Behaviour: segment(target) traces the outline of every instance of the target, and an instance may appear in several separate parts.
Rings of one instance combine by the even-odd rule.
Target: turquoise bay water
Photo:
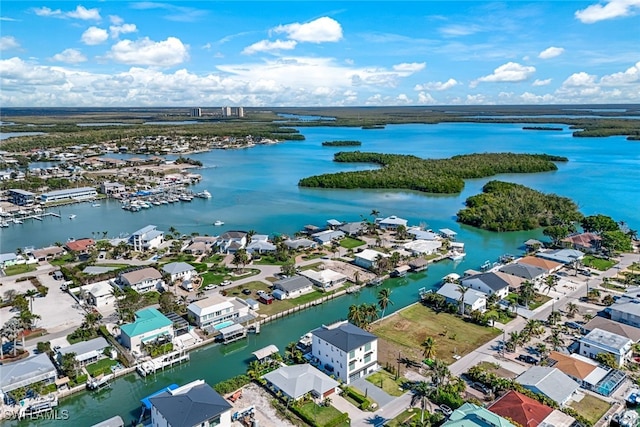
[[[508,151],[524,153],[546,153],[566,156],[571,160],[554,172],[526,175],[504,175],[497,178],[520,183],[545,192],[552,192],[575,199],[585,214],[602,213],[627,222],[634,229],[640,228],[640,219],[637,213],[640,197],[640,144],[620,138],[572,138],[568,128],[561,132],[522,131],[522,125],[441,124],[388,126],[385,130],[317,127],[300,129],[308,140],[239,150],[219,150],[189,156],[203,161],[203,180],[194,190],[209,189],[214,199],[156,207],[135,213],[124,211],[114,201],[103,201],[98,208],[87,203],[58,208],[62,218],[28,222],[0,230],[1,253],[28,245],[40,246],[73,237],[77,238],[107,231],[110,237],[129,232],[152,223],[166,231],[171,225],[183,233],[217,234],[230,229],[253,229],[260,233],[293,233],[309,223],[321,225],[329,218],[355,222],[376,208],[384,216],[395,214],[409,219],[411,224],[423,223],[434,229],[446,227],[459,232],[459,240],[466,243],[467,257],[459,263],[446,261],[431,266],[427,272],[385,282],[384,286],[392,289],[393,311],[417,300],[418,288],[433,287],[446,274],[474,268],[505,253],[520,253],[522,242],[529,238],[542,238],[540,231],[496,234],[456,224],[455,215],[467,197],[477,193],[490,178],[468,181],[461,195],[427,195],[406,191],[302,189],[296,186],[300,178],[313,174],[366,168],[371,166],[333,163],[332,155],[341,149],[320,146],[324,140],[361,140],[360,150],[412,154],[423,157],[441,158],[463,153]],[[346,317],[349,304],[375,301],[376,290],[366,289],[356,295],[349,295],[264,326],[260,335],[229,346],[212,346],[194,352],[190,363],[142,380],[134,374],[114,382],[112,390],[99,394],[82,393],[64,400],[62,408],[68,409],[75,425],[88,425],[120,413],[127,421],[138,417],[139,399],[171,383],[181,384],[200,377],[212,384],[244,371],[253,351],[273,343],[281,349],[311,329]],[[218,218],[226,223],[222,228],[211,224]],[[70,213],[78,215],[74,220],[67,219]]]

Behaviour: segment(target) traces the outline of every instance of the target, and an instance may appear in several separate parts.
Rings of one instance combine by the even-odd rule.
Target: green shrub
[[[244,374],[239,375],[229,379],[216,384],[213,388],[220,394],[226,394],[236,390],[250,383],[252,378]]]

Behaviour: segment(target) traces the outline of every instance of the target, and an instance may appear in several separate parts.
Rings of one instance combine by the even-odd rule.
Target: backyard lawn
[[[389,372],[383,369],[382,369],[377,372],[367,377],[366,380],[378,387],[382,388],[386,393],[392,396],[401,396],[406,391],[401,388],[402,381],[407,381],[401,377],[396,381],[395,376]]]
[[[87,365],[86,368],[87,372],[93,377],[97,377],[101,374],[111,374],[111,366],[115,366],[118,362],[109,358],[105,358],[98,361],[94,363]]]
[[[363,240],[355,239],[350,237],[346,237],[340,241],[340,246],[341,246],[347,249],[352,249],[363,245],[367,242],[361,241]]]
[[[19,264],[15,265],[9,266],[4,269],[6,276],[10,276],[24,273],[31,272],[36,270],[36,265],[32,264]]]
[[[609,259],[599,258],[592,255],[588,255],[583,258],[582,262],[585,266],[596,269],[600,271],[606,271],[617,263],[614,261]]]
[[[612,406],[608,403],[598,398],[588,394],[585,394],[584,398],[578,402],[573,402],[569,405],[593,424],[595,424],[607,411]]]
[[[371,331],[380,338],[378,356],[381,365],[389,363],[395,366],[399,353],[404,358],[417,362],[423,359],[421,345],[429,335],[434,338],[436,344],[435,357],[449,363],[455,362],[454,355],[464,356],[482,344],[487,342],[499,335],[500,329],[480,326],[463,320],[457,316],[442,312],[438,313],[429,308],[418,304],[414,304],[372,325]]]
[[[313,402],[308,402],[300,407],[299,411],[304,414],[310,419],[316,420],[317,425],[324,425],[330,421],[335,419],[342,413],[332,406],[320,406]]]
[[[272,304],[267,305],[260,303],[259,313],[262,315],[270,316],[290,309],[297,306],[319,299],[327,295],[328,294],[315,290],[311,292],[294,299],[279,300],[275,299]],[[252,294],[245,296],[244,294],[240,295],[243,299],[250,298],[258,301],[258,297],[253,291]],[[266,289],[266,285],[263,285]]]

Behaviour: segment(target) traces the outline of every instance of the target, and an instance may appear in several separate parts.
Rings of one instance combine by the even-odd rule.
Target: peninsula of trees
[[[552,194],[545,194],[529,188],[522,185],[493,180],[484,185],[482,193],[468,198],[465,203],[467,207],[457,212],[457,220],[462,223],[491,231],[514,231],[529,230],[554,224],[572,223],[581,220],[583,216],[578,210],[578,206],[571,199]]]
[[[521,129],[526,130],[532,130],[551,131],[561,131],[564,129],[561,127],[556,127],[536,126],[525,126]]]
[[[445,159],[424,159],[410,155],[386,154],[356,151],[352,152],[339,152],[334,155],[334,162],[356,162],[380,165],[378,169],[318,175],[301,179],[298,185],[304,187],[353,189],[357,188],[376,189],[404,189],[432,193],[460,193],[464,187],[464,179],[488,177],[503,173],[532,173],[558,170],[555,162],[566,162],[568,158],[541,154],[489,153],[460,155]]]
[[[349,146],[358,146],[362,145],[361,141],[345,140],[339,140],[335,141],[323,141],[322,146],[336,147]]]

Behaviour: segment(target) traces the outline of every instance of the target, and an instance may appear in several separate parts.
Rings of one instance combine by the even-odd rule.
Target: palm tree
[[[572,302],[569,302],[566,307],[567,313],[567,317],[570,318],[574,318],[575,316],[579,311],[578,305]]]
[[[379,318],[378,312],[376,304],[369,304],[363,303],[362,305],[362,309],[365,316],[366,322],[363,328],[367,328],[370,324],[371,323]]]
[[[515,331],[514,331],[509,334],[509,339],[507,340],[506,347],[512,350],[513,351],[515,351],[520,344],[521,346],[522,340],[522,336],[519,332]]]
[[[548,295],[551,290],[555,290],[555,289],[559,282],[559,278],[554,275],[550,275],[546,277],[545,281],[545,285],[547,293]]]
[[[387,288],[382,288],[377,295],[378,305],[382,311],[381,317],[384,318],[385,313],[386,309],[389,305],[393,305],[393,303],[390,299],[391,293],[392,293],[391,289]]]
[[[535,319],[530,319],[527,323],[523,329],[523,331],[527,331],[529,335],[538,337],[539,336],[544,332],[544,329],[540,321]]]
[[[540,342],[536,344],[536,349],[539,354],[543,357],[545,357],[548,351],[546,344]]]
[[[434,338],[430,336],[429,335],[421,345],[423,348],[423,357],[426,359],[431,359],[435,357],[437,344]]]
[[[375,223],[375,219],[380,215],[380,211],[375,209],[372,209],[370,215],[373,219],[373,220]]]
[[[548,319],[549,324],[554,325],[561,320],[561,313],[558,311],[552,311],[549,315],[547,321]]]
[[[448,379],[451,375],[448,367],[444,361],[435,358],[431,367],[432,372],[431,374],[432,382],[437,386],[443,385]]]
[[[241,266],[240,274],[244,272],[244,266],[249,262],[249,258],[247,253],[245,249],[244,248],[240,248],[235,252],[233,257],[232,264],[236,265],[236,269],[237,267]]]
[[[424,423],[424,416],[426,399],[427,399],[433,387],[424,381],[419,381],[421,382],[414,383],[411,388],[412,393],[411,406],[414,406],[417,402],[421,402],[421,424]]]
[[[30,311],[33,311],[33,302],[35,298],[36,294],[37,296],[39,292],[34,289],[30,289],[25,292],[25,297],[28,298],[30,303],[29,308]]]
[[[548,339],[549,343],[551,344],[553,349],[557,351],[557,350],[561,349],[559,348],[564,345],[564,340],[561,338],[559,329],[553,328],[551,334]]]
[[[364,324],[364,314],[362,310],[361,306],[353,304],[349,308],[349,310],[347,318],[349,322],[359,327]]]
[[[458,304],[459,312],[461,316],[464,316],[465,311],[464,308],[464,299],[466,292],[468,292],[469,288],[462,285],[458,285],[457,289],[460,294],[460,296],[458,300]]]
[[[524,301],[524,305],[528,307],[529,301],[534,295],[535,294],[535,290],[534,285],[531,281],[526,281],[521,284],[519,291],[519,297]]]

